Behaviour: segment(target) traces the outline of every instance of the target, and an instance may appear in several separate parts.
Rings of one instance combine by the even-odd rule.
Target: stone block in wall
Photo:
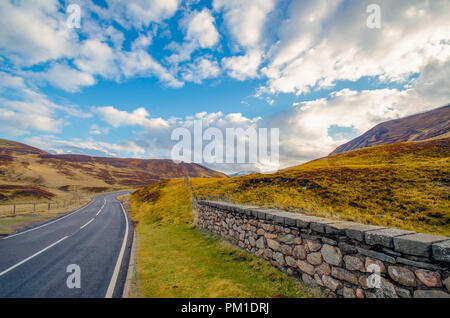
[[[371,266],[373,264],[377,266],[377,269],[379,273],[385,273],[386,271],[386,267],[385,269],[384,263],[379,260],[373,259],[369,257],[366,257],[365,262],[365,270],[369,269]]]
[[[416,234],[412,234],[396,237],[393,238],[395,251],[411,255],[414,255],[428,257],[431,255],[432,245],[433,244],[449,240],[448,237],[438,236],[419,233],[414,233]]]
[[[338,223],[339,221],[322,218],[316,218],[316,219],[311,221],[309,227],[314,231],[320,233],[325,233],[325,225],[334,223]]]
[[[265,247],[265,241],[264,237],[261,236],[257,241],[256,239],[256,244],[255,242],[256,248],[260,249],[264,249]]]
[[[365,242],[370,245],[381,245],[390,248],[394,248],[394,243],[393,241],[394,237],[402,236],[409,234],[414,234],[414,232],[408,231],[392,228],[382,229],[373,231],[369,231],[365,232]]]
[[[358,225],[358,223],[341,221],[338,221],[334,223],[329,223],[324,225],[326,234],[335,235],[341,235],[345,234],[346,230]]]
[[[356,298],[356,296],[355,292],[352,288],[346,287],[344,285],[343,292],[343,296],[346,298]]]
[[[447,293],[439,290],[417,290],[415,291],[414,292],[414,298],[450,298],[450,294]]]
[[[294,247],[293,252],[293,256],[297,259],[306,259],[307,254],[306,251],[305,247],[302,245],[298,245]]]
[[[320,218],[313,216],[306,215],[302,214],[296,214],[293,216],[296,220],[296,226],[304,229],[309,228],[311,222],[320,220]]]
[[[322,254],[319,252],[315,252],[307,255],[307,259],[308,263],[309,263],[316,266],[322,264]]]
[[[331,269],[330,265],[326,263],[323,263],[321,264],[315,268],[316,273],[322,276],[323,275],[330,275],[331,273]]]
[[[347,255],[345,256],[344,257],[344,261],[346,269],[353,271],[359,271],[363,272],[365,271],[364,260],[360,257]]]
[[[342,261],[342,255],[341,251],[337,247],[326,244],[324,245],[323,245],[321,249],[321,253],[325,262],[329,264],[337,266],[341,265]]]
[[[405,267],[397,266],[390,265],[388,268],[388,272],[390,277],[396,282],[404,286],[415,287],[416,285],[416,279],[414,274],[412,271]]]
[[[322,281],[325,286],[334,292],[342,287],[342,283],[339,281],[333,278],[328,275],[323,275],[322,277]]]
[[[390,263],[395,264],[396,262],[395,258],[393,257],[380,252],[372,251],[374,250],[369,250],[358,247],[357,246],[358,253],[362,254],[362,255],[371,257],[372,258],[384,261]]]
[[[315,287],[317,286],[316,282],[312,276],[305,273],[303,273],[301,277],[302,277],[302,281],[307,285],[311,287]]]
[[[354,285],[358,285],[358,277],[349,271],[339,267],[332,267],[332,271],[331,275],[335,278],[348,282]]]
[[[429,271],[427,270],[420,269],[415,271],[416,276],[419,281],[426,286],[432,288],[437,288],[442,287],[442,283],[440,273],[436,272]]]
[[[280,244],[276,240],[268,239],[267,238],[267,243],[268,247],[275,251],[279,251],[281,248]]]
[[[305,261],[301,260],[297,260],[297,265],[298,269],[305,273],[309,274],[310,275],[314,275],[315,271],[315,270],[314,266],[310,264]]]
[[[355,224],[350,226],[346,228],[345,232],[347,236],[360,242],[364,242],[365,240],[365,232],[370,231],[382,229],[386,227],[370,225],[362,224],[355,223]]]
[[[397,257],[396,260],[397,263],[411,266],[424,269],[435,270],[443,270],[443,268],[439,266],[433,264],[422,262],[415,261],[408,259],[400,257]]]
[[[320,250],[322,246],[323,245],[319,242],[311,240],[304,240],[306,241],[306,245],[308,249],[308,252],[316,252]]]
[[[435,260],[447,262],[450,262],[450,240],[447,240],[442,242],[436,243],[432,245],[432,256]]]
[[[281,266],[285,266],[286,264],[283,254],[281,252],[277,252],[275,253],[274,253],[273,257],[276,262],[277,260],[277,263]]]
[[[286,256],[285,259],[287,265],[293,268],[296,268],[297,266],[296,260],[292,257],[290,256]]]
[[[445,282],[443,282],[446,287],[446,288],[450,293],[450,277],[448,277],[448,278],[443,281]]]

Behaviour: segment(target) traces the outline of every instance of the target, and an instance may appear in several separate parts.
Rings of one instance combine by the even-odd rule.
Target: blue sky
[[[205,125],[222,129],[230,127],[275,127],[280,129],[280,158],[284,167],[326,155],[336,147],[381,122],[437,107],[449,102],[450,34],[447,19],[450,12],[448,0],[427,1],[423,0],[378,1],[380,28],[369,28],[366,20],[377,12],[366,12],[372,1],[326,0],[241,0],[183,1],[175,0],[31,1],[3,1],[0,5],[0,131],[2,137],[20,141],[57,153],[79,153],[99,155],[147,158],[168,158],[173,143],[169,136],[176,127],[191,127],[193,119],[202,119]],[[80,10],[80,28],[69,27],[74,11],[66,12],[68,7],[75,4]],[[252,168],[234,165],[211,166],[226,172]]]

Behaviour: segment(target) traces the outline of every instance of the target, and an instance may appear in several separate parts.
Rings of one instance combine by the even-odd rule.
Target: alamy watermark
[[[75,28],[80,28],[81,26],[81,7],[77,4],[71,4],[66,8],[66,12],[68,15],[66,22],[67,27],[72,29]]]
[[[381,27],[381,9],[379,5],[377,4],[371,4],[367,7],[366,12],[370,14],[369,15],[366,20],[366,24],[369,29],[380,29]]]
[[[193,127],[193,137],[190,130],[184,127],[180,127],[173,130],[171,136],[171,141],[178,141],[172,149],[171,154],[172,160],[190,162],[212,164],[256,164],[266,171],[276,171],[279,167],[279,128],[258,128],[250,127],[246,129],[240,128],[225,128],[225,135],[221,129],[214,127],[209,127],[204,130],[202,120],[195,120]]]
[[[71,264],[67,266],[66,272],[71,274],[67,277],[66,281],[66,285],[69,289],[80,288],[81,288],[81,270],[79,265],[75,264]]]

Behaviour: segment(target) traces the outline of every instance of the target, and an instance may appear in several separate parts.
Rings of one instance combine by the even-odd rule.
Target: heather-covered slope
[[[419,141],[424,140],[450,137],[450,105],[449,105],[426,112],[382,123],[376,126],[362,135],[335,149],[331,154],[334,154],[367,147],[411,141]]]
[[[428,141],[403,143],[367,148],[326,157],[298,166],[286,169],[274,174],[256,174],[220,180],[214,179],[206,179],[192,180],[194,190],[199,197],[217,198],[268,207],[281,208],[310,214],[406,229],[422,232],[450,235],[450,138]]]
[[[26,201],[30,199],[35,199],[47,200],[56,197],[69,197],[74,195],[75,190],[79,193],[95,193],[120,189],[135,188],[164,179],[183,177],[187,174],[191,177],[225,177],[225,175],[196,164],[184,163],[176,163],[170,160],[151,159],[147,160],[84,156],[86,155],[55,155],[21,143],[0,139],[0,201]]]

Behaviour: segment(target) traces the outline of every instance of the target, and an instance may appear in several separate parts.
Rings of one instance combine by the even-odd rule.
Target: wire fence
[[[22,215],[33,214],[37,214],[45,212],[64,212],[69,211],[86,204],[91,201],[92,197],[80,197],[80,198],[69,200],[63,200],[47,202],[28,202],[18,203],[4,204],[0,204],[0,218],[11,217]]]

